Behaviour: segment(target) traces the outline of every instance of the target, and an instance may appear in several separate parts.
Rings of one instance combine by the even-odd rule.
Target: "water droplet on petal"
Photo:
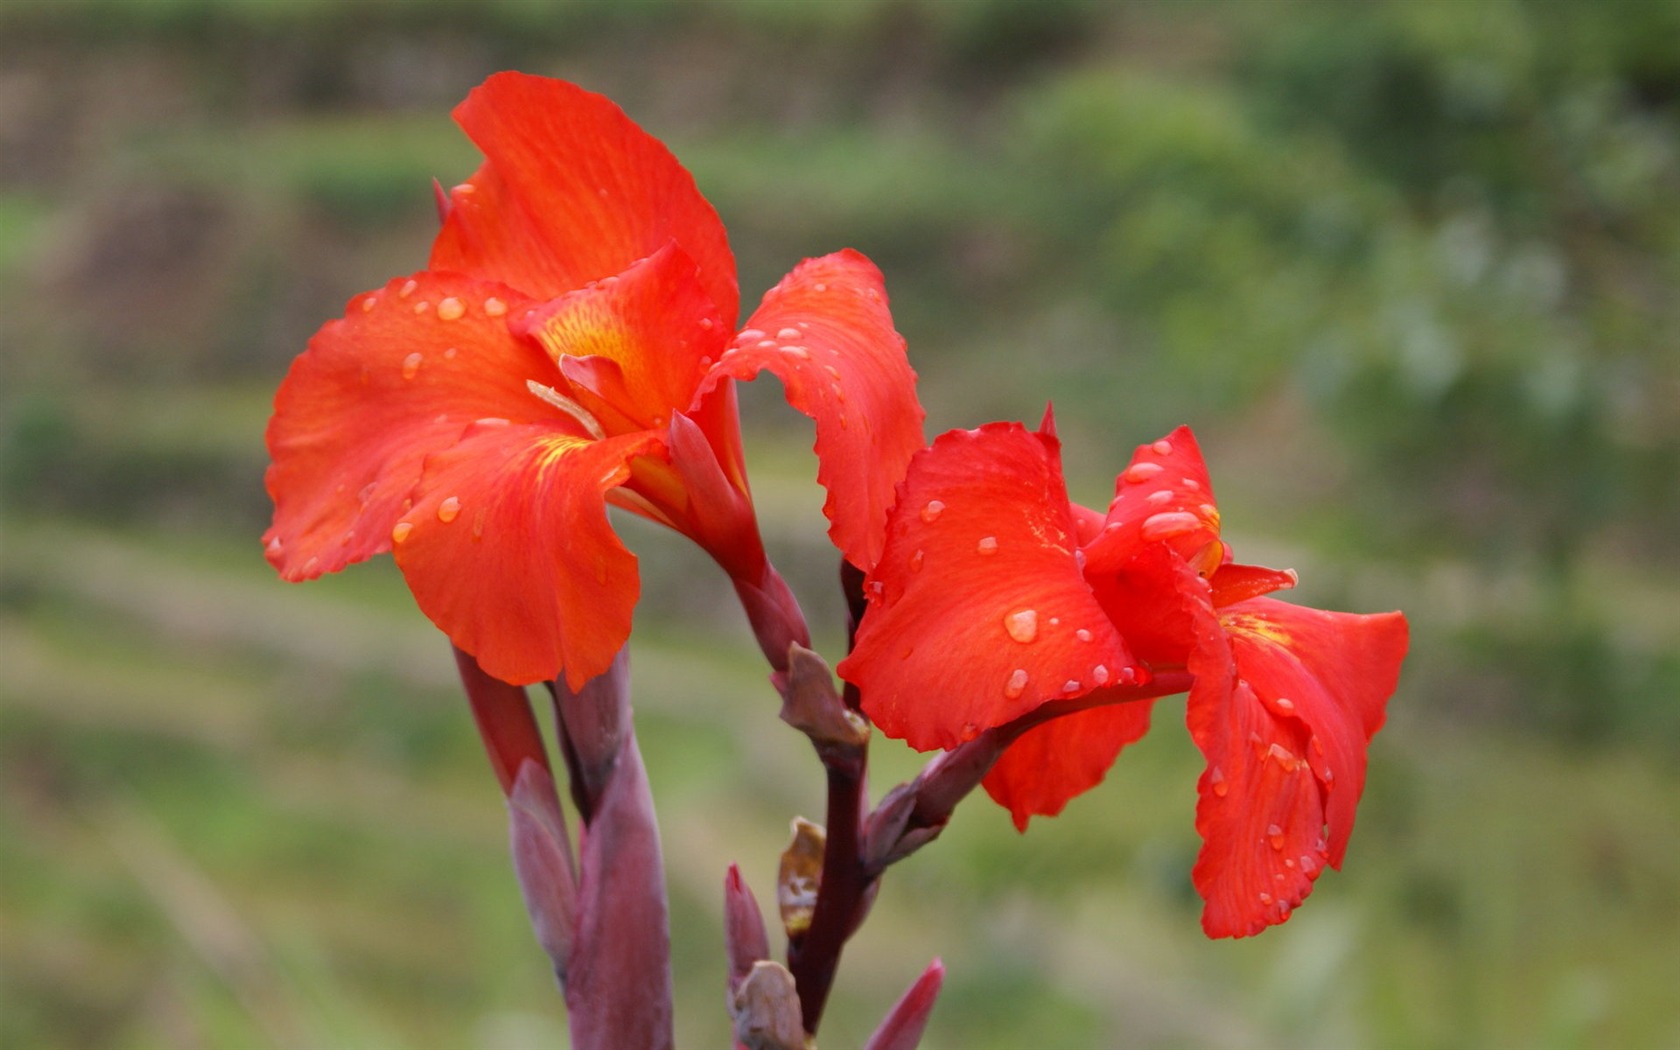
[[[924,562],[924,550],[918,549],[909,557],[909,569],[913,572],[918,572],[922,569]]]
[[[276,558],[280,556],[283,550],[283,544],[280,538],[277,536],[270,539],[265,547],[265,553],[270,558]]]
[[[920,516],[923,521],[930,524],[937,520],[945,508],[945,504],[938,499],[928,501],[920,512]]]
[[[429,300],[421,300],[416,303],[414,307],[414,311],[416,315],[423,314],[429,310],[431,306]]]
[[[828,286],[824,283],[818,282],[813,285],[814,291],[820,293],[824,293],[828,290]]]
[[[398,544],[403,542],[407,539],[413,528],[413,524],[406,521],[400,521],[392,528],[391,537],[393,543]]]
[[[304,565],[302,571],[305,576],[311,576],[316,575],[319,571],[319,557],[311,557]]]
[[[443,357],[448,360],[453,360],[458,356],[459,350],[455,347],[450,347],[445,350]]]
[[[377,296],[371,294],[362,299],[361,308],[364,312],[370,312],[374,310],[377,304]]]
[[[1284,697],[1275,698],[1274,704],[1280,710],[1286,712],[1291,712],[1295,710],[1295,705],[1293,701]]]
[[[1164,456],[1171,454],[1173,447],[1169,440],[1163,438],[1154,442],[1151,447],[1156,454]]]
[[[825,364],[824,367],[834,379],[839,380],[841,377],[841,372],[834,364]]]
[[[743,345],[765,339],[765,333],[757,329],[748,328],[739,332],[735,341],[737,345]]]
[[[1216,766],[1210,771],[1209,784],[1216,797],[1225,797],[1229,790],[1229,786],[1221,769]]]
[[[1014,670],[1006,682],[1003,690],[1006,698],[1011,699],[1019,698],[1024,692],[1029,679],[1028,671],[1019,668]]]
[[[773,340],[769,339],[761,339],[756,345],[757,349],[766,350],[773,350],[778,349],[780,344]]]
[[[1087,629],[1081,628],[1075,631],[1075,637],[1082,642],[1090,642],[1093,638],[1092,632]]]
[[[1159,506],[1167,504],[1173,501],[1175,497],[1175,493],[1169,489],[1162,489],[1151,493],[1145,498],[1145,502],[1154,506]]]
[[[437,509],[437,517],[441,522],[446,523],[454,521],[460,513],[461,505],[459,498],[451,496],[445,499],[440,503]]]
[[[406,356],[402,364],[402,375],[405,380],[412,380],[417,375],[423,360],[422,353],[414,352]]]
[[[452,321],[461,318],[465,312],[465,306],[458,298],[452,297],[443,298],[438,304],[437,311],[439,319],[445,321]]]
[[[418,281],[410,278],[401,288],[398,293],[400,298],[406,298],[412,294],[418,287]]]
[[[1094,666],[1091,673],[1094,683],[1099,686],[1106,685],[1110,678],[1110,673],[1105,665],[1099,664]]]
[[[1283,746],[1273,742],[1267,752],[1268,756],[1275,760],[1285,772],[1295,772],[1300,762],[1293,753]]]
[[[1274,902],[1274,898],[1269,893],[1261,893],[1257,896],[1262,905],[1270,905]]]
[[[799,360],[808,360],[810,356],[809,350],[805,347],[800,345],[792,345],[783,347],[784,352],[788,355]]]
[[[1142,538],[1147,541],[1164,540],[1198,530],[1202,527],[1202,522],[1197,516],[1188,512],[1177,511],[1156,513],[1143,520],[1141,531]]]
[[[377,490],[377,482],[369,482],[360,489],[357,494],[358,502],[365,505],[372,497]]]
[[[699,327],[703,330],[709,331],[715,326],[712,317],[702,317],[699,321]]]
[[[979,540],[977,546],[977,552],[982,555],[991,555],[997,552],[999,544],[995,536],[986,536]]]
[[[1007,615],[1003,621],[1007,633],[1016,641],[1024,644],[1033,642],[1038,634],[1038,615],[1035,609],[1023,609]]]
[[[1283,830],[1280,825],[1273,823],[1268,826],[1266,834],[1271,847],[1275,850],[1281,851],[1284,844],[1284,837]]]
[[[801,339],[804,333],[797,328],[789,327],[785,327],[777,332],[777,338],[784,341]]]
[[[1184,477],[1180,479],[1184,487],[1192,491],[1200,491],[1201,485],[1196,479],[1188,477]]]
[[[1137,680],[1137,673],[1134,667],[1127,666],[1121,668],[1119,672],[1118,683],[1122,685],[1127,685],[1134,684]]]
[[[1077,680],[1071,679],[1064,682],[1062,689],[1064,694],[1072,694],[1078,692],[1081,687],[1081,683]]]
[[[1122,475],[1123,480],[1130,483],[1140,483],[1148,480],[1162,473],[1164,469],[1160,464],[1149,462],[1137,462],[1128,467]]]
[[[505,315],[507,311],[507,304],[502,300],[496,297],[488,297],[484,303],[484,310],[487,316],[494,318],[501,317]]]

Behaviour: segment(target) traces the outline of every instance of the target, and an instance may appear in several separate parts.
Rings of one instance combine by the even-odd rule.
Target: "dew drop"
[[[782,341],[795,340],[802,338],[803,334],[801,330],[791,327],[785,327],[777,332],[776,337]]]
[[[281,554],[283,550],[283,544],[280,538],[277,536],[268,541],[265,547],[265,553],[270,558],[278,558]]]
[[[460,513],[461,505],[459,498],[451,496],[445,499],[440,503],[437,509],[437,516],[440,522],[447,523],[454,521]]]
[[[487,316],[494,318],[504,316],[507,311],[507,304],[499,298],[495,297],[488,297],[484,303],[484,310]]]
[[[1134,684],[1137,680],[1137,673],[1135,668],[1127,666],[1121,668],[1119,672],[1118,683],[1122,685],[1127,685]]]
[[[1298,768],[1299,762],[1295,755],[1285,747],[1276,743],[1272,743],[1267,751],[1268,756],[1275,760],[1285,772],[1294,772]]]
[[[1171,454],[1173,450],[1171,442],[1163,438],[1152,443],[1152,448],[1155,453],[1162,456],[1166,456]]]
[[[1221,768],[1216,766],[1210,771],[1209,782],[1213,793],[1218,797],[1226,797],[1229,787]]]
[[[401,287],[398,293],[400,298],[406,298],[412,294],[418,287],[418,280],[410,279]]]
[[[1266,834],[1271,847],[1275,850],[1281,851],[1284,844],[1284,837],[1283,830],[1280,825],[1273,823],[1268,826]]]
[[[840,371],[834,364],[825,364],[824,367],[835,380],[839,380],[842,376]]]
[[[437,311],[439,319],[445,321],[453,321],[461,318],[465,312],[465,307],[459,298],[452,297],[443,298],[438,304]]]
[[[761,330],[749,328],[739,332],[735,341],[737,345],[743,345],[765,339],[765,333]]]
[[[410,380],[414,379],[420,368],[423,358],[422,354],[418,352],[413,352],[406,357],[402,364],[402,375],[405,380]]]
[[[1091,673],[1094,683],[1099,686],[1106,685],[1110,678],[1110,673],[1104,664],[1099,664],[1094,666]]]
[[[711,317],[702,317],[699,321],[699,327],[703,330],[710,330],[716,325]]]
[[[359,490],[357,496],[358,502],[365,505],[372,497],[377,490],[377,482],[369,482]]]
[[[399,544],[403,542],[407,539],[413,528],[413,524],[406,521],[400,521],[392,528],[391,537],[393,543]]]
[[[1006,682],[1003,691],[1006,698],[1011,699],[1019,698],[1024,692],[1029,679],[1028,672],[1024,669],[1016,668]]]
[[[877,580],[870,583],[871,592],[877,597],[881,597],[884,592],[884,582]]]
[[[1286,712],[1291,712],[1295,710],[1295,705],[1293,701],[1284,697],[1278,697],[1274,702],[1275,706],[1280,710]]]
[[[945,508],[945,504],[938,499],[927,501],[919,514],[923,521],[930,524],[937,520]]]
[[[1070,679],[1063,683],[1062,690],[1064,694],[1072,694],[1077,692],[1081,689],[1081,684],[1078,680]]]
[[[311,576],[316,575],[319,571],[319,557],[311,557],[304,565],[302,571],[305,576]]]
[[[769,339],[761,339],[756,345],[758,349],[765,350],[774,350],[779,348],[780,344],[773,340]]]
[[[416,303],[414,307],[414,313],[417,315],[424,314],[431,306],[429,300],[421,300]]]
[[[1192,491],[1199,491],[1202,486],[1196,479],[1188,477],[1184,477],[1180,479],[1184,487]]]
[[[1162,473],[1164,469],[1160,464],[1149,462],[1139,462],[1131,465],[1122,473],[1122,478],[1129,483],[1140,483],[1148,480]]]
[[[375,308],[377,304],[377,296],[373,295],[368,295],[362,300],[361,309],[365,312],[372,312]]]
[[[1161,506],[1172,502],[1175,497],[1175,493],[1169,489],[1162,489],[1151,493],[1145,498],[1145,502],[1154,506]]]
[[[1090,642],[1093,638],[1092,632],[1087,629],[1081,628],[1076,630],[1075,635],[1076,639],[1082,642]]]
[[[799,360],[808,360],[810,356],[809,350],[805,347],[800,345],[783,346],[783,351],[788,355]]]
[[[999,544],[995,536],[986,536],[979,540],[977,546],[977,552],[982,555],[991,555],[997,552]]]
[[[1038,634],[1038,613],[1032,609],[1023,609],[1007,615],[1003,622],[1007,632],[1015,641],[1025,644],[1033,642]]]
[[[1141,537],[1147,541],[1164,540],[1198,530],[1202,527],[1202,522],[1197,516],[1188,512],[1174,511],[1154,514],[1144,520],[1141,530]]]
[[[1274,898],[1269,893],[1261,893],[1257,896],[1261,904],[1269,906],[1274,902]]]
[[[909,558],[909,569],[913,572],[918,572],[922,569],[924,562],[924,551],[918,548]]]
[[[826,293],[828,289],[827,283],[818,282],[813,285],[814,291],[821,293]]]
[[[448,347],[445,351],[443,356],[448,360],[453,360],[458,356],[459,352],[458,348],[454,347]]]

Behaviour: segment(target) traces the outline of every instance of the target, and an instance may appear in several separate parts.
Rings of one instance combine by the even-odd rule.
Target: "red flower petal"
[[[1209,603],[1209,583],[1165,542],[1145,543],[1117,566],[1101,566],[1095,553],[1089,560],[1085,574],[1102,607],[1131,650],[1153,667],[1186,665],[1195,642],[1197,616]],[[1108,553],[1120,550],[1116,545]]]
[[[1103,534],[1091,543],[1092,564],[1119,564],[1144,542],[1165,542],[1207,576],[1218,566],[1223,549],[1218,546],[1220,517],[1214,503],[1211,482],[1195,438],[1188,427],[1180,427],[1165,438],[1138,447],[1128,467],[1119,475]]]
[[[627,638],[639,586],[635,559],[614,534],[606,516],[604,492],[628,478],[630,457],[659,450],[658,435],[648,431],[592,442],[539,425],[478,424],[450,449],[429,457],[413,506],[394,527],[395,556],[422,611],[491,676],[516,685],[554,679],[563,671],[573,690],[607,669]]]
[[[1055,439],[1028,432],[1018,424],[991,424],[976,431],[950,431],[913,459],[888,525],[884,553],[865,583],[869,608],[860,625],[853,653],[838,666],[839,674],[861,687],[864,711],[888,734],[922,750],[947,749],[1054,699],[1073,696],[1136,676],[1134,661],[1082,578]]]
[[[702,375],[727,338],[715,308],[698,282],[694,264],[675,244],[668,244],[653,255],[630,265],[624,272],[529,309],[509,327],[538,341],[556,362],[582,405],[599,415],[609,430],[664,428],[674,412],[689,410]]]
[[[418,480],[427,454],[452,446],[467,426],[485,416],[526,422],[552,413],[525,388],[528,377],[554,372],[540,351],[509,335],[504,316],[526,304],[524,298],[503,287],[456,276],[421,273],[352,300],[345,317],[324,325],[296,361],[277,395],[267,437],[272,462],[265,480],[276,507],[273,525],[264,536],[269,559],[287,580],[311,579],[390,548],[390,532]]]
[[[430,268],[457,270],[504,282],[545,300],[617,273],[674,240],[698,266],[700,283],[726,322],[733,326],[739,306],[734,262],[721,221],[675,157],[606,98],[562,81],[505,71],[489,78],[455,109],[455,118],[487,159],[466,184],[452,189],[449,216],[434,245]]]
[[[1367,743],[1384,722],[1386,702],[1395,689],[1408,642],[1407,624],[1400,613],[1364,615],[1322,611],[1259,597],[1220,609],[1220,618],[1229,635],[1239,672],[1279,717],[1293,717],[1304,723],[1309,745],[1301,756],[1309,761],[1324,793],[1330,864],[1340,867],[1364,781]]]
[[[1188,718],[1192,734],[1210,764],[1200,780],[1197,826],[1205,841],[1192,876],[1207,903],[1202,922],[1210,936],[1245,936],[1285,919],[1304,898],[1324,865],[1339,866],[1363,781],[1366,743],[1382,722],[1383,704],[1394,687],[1406,642],[1405,623],[1398,614],[1367,616],[1322,612],[1261,598],[1222,609],[1213,628],[1208,610],[1199,615],[1199,642],[1190,664],[1198,679],[1189,697]]]
[[[1263,567],[1227,563],[1220,566],[1211,577],[1212,600],[1216,607],[1221,607],[1251,598],[1261,596],[1285,589],[1290,589],[1298,584],[1298,576],[1294,570],[1276,570]]]
[[[981,783],[991,797],[1010,811],[1016,827],[1024,832],[1031,816],[1056,816],[1069,799],[1099,784],[1123,747],[1141,738],[1148,729],[1153,700],[1142,700],[1099,707],[1055,718],[1026,732],[1006,750]]]
[[[915,376],[906,357],[904,340],[893,327],[880,271],[863,255],[849,250],[803,262],[765,295],[764,300],[714,374],[750,379],[766,368],[782,379],[790,405],[815,420],[820,481],[829,492],[824,509],[831,522],[830,537],[849,561],[868,570],[880,556],[887,511],[910,457],[923,446],[923,411],[915,395]]]

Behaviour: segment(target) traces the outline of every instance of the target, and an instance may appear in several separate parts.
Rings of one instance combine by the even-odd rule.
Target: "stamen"
[[[579,422],[591,436],[598,440],[606,438],[605,432],[598,420],[578,402],[560,393],[552,387],[529,380],[527,384],[528,389],[541,400],[559,409]]]

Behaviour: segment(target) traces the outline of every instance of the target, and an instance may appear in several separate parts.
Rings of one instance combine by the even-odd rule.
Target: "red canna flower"
[[[390,549],[423,611],[492,676],[516,684],[565,676],[574,689],[606,669],[628,636],[639,585],[635,558],[616,537],[605,512],[609,502],[681,531],[702,545],[733,578],[772,661],[785,659],[788,641],[805,641],[797,606],[764,557],[743,462],[733,382],[769,369],[781,379],[793,406],[812,417],[833,540],[853,562],[874,563],[894,483],[923,437],[912,372],[888,311],[880,272],[851,250],[803,262],[766,295],[744,331],[733,331],[739,305],[734,262],[721,221],[676,158],[606,99],[561,81],[503,72],[470,93],[454,116],[487,158],[473,177],[450,191],[428,269],[351,300],[345,316],[319,330],[280,387],[268,433],[275,518],[265,537],[268,558],[287,580],[306,580]]]
[[[1105,515],[1070,503],[1061,473],[1058,444],[1048,418],[1038,433],[1006,423],[945,434],[913,459],[889,522],[882,557],[865,581],[869,608],[839,673],[860,688],[864,710],[885,732],[921,749],[947,749],[1054,702],[1072,711],[1028,730],[1000,757],[983,784],[1023,830],[1032,815],[1055,815],[1071,797],[1099,783],[1120,750],[1147,730],[1151,700],[1131,700],[1157,671],[1191,672],[1187,721],[1208,765],[1199,782],[1198,830],[1205,842],[1192,877],[1206,904],[1202,922],[1209,936],[1247,936],[1288,917],[1324,866],[1340,866],[1364,779],[1366,744],[1380,726],[1407,646],[1407,627],[1400,613],[1365,616],[1305,609],[1263,596],[1295,584],[1295,573],[1230,563],[1204,461],[1187,427],[1137,450]]]

